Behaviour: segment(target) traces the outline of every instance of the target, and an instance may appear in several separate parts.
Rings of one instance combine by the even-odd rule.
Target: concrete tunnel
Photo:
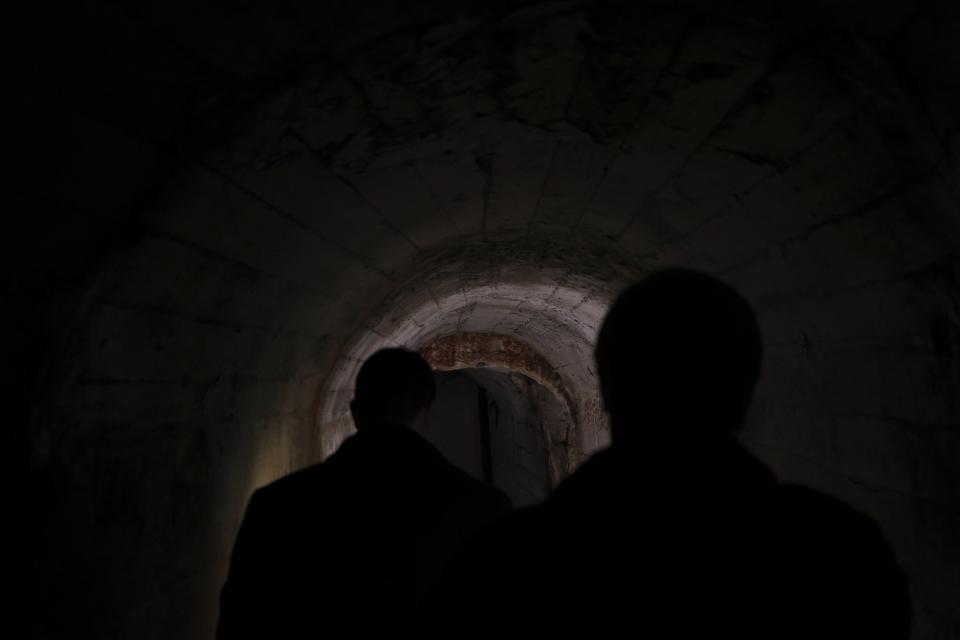
[[[503,438],[490,454],[518,495],[541,496],[609,439],[591,355],[593,340],[609,303],[624,285],[659,267],[683,265],[718,275],[741,290],[759,313],[766,361],[743,441],[780,476],[838,496],[879,520],[910,577],[917,639],[960,638],[960,262],[957,136],[960,11],[948,2],[757,3],[703,2],[374,3],[253,0],[242,5],[95,1],[44,10],[9,40],[19,67],[10,80],[17,116],[6,124],[16,159],[6,254],[7,387],[11,392],[7,473],[22,582],[27,637],[210,638],[217,618],[217,596],[244,506],[253,489],[329,455],[351,431],[348,408],[353,378],[363,358],[386,344],[420,348],[448,381],[484,394],[501,410]]]

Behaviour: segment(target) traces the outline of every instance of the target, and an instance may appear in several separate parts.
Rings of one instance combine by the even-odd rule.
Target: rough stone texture
[[[560,404],[556,409],[549,411],[549,420],[544,419],[545,408],[535,412],[543,426],[537,428],[546,447],[551,481],[554,486],[571,472],[584,457],[583,442],[594,442],[608,437],[608,424],[598,412],[590,412],[590,406],[578,407],[575,400],[595,395],[596,379],[590,380],[588,388],[571,390],[561,371],[530,346],[508,336],[485,333],[469,333],[461,332],[445,336],[419,348],[422,354],[435,370],[442,371],[491,368],[517,373],[542,387],[553,396],[552,402],[545,402],[540,391],[529,391],[525,383],[521,385],[530,400],[521,404],[537,405]],[[509,416],[524,415],[530,412],[514,409]],[[513,394],[508,394],[512,400],[501,405],[516,405]]]
[[[547,428],[551,421],[570,424],[570,417],[555,395],[537,382],[521,374],[487,368],[466,371],[488,392],[488,413],[490,421],[492,472],[492,482],[508,494],[517,509],[541,502],[560,479],[561,470],[550,458]]]
[[[559,2],[553,3],[245,2],[241,8],[217,3],[96,1],[54,7],[33,3],[33,23],[10,29],[8,148],[14,157],[4,277],[6,386],[12,394],[4,467],[16,534],[37,550],[17,555],[29,635],[45,637],[210,638],[224,565],[246,499],[255,487],[328,454],[351,428],[343,408],[358,361],[380,344],[427,344],[456,332],[498,333],[532,346],[563,378],[583,424],[600,420],[589,347],[607,305],[621,285],[650,269],[680,263],[722,275],[743,290],[759,311],[769,353],[746,440],[782,475],[838,494],[881,521],[911,575],[917,608],[917,639],[960,637],[959,441],[958,148],[960,11],[951,2]]]

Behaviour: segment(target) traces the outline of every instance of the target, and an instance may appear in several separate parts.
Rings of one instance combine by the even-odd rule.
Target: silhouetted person
[[[228,579],[222,591],[218,638],[395,638],[403,634],[428,587],[440,576],[452,556],[475,532],[510,511],[507,496],[455,468],[415,431],[424,428],[435,391],[432,369],[418,354],[400,349],[385,349],[374,354],[360,368],[351,410],[357,429],[327,461],[283,478],[253,493],[235,543]]]
[[[808,489],[778,484],[772,473],[741,446],[734,435],[742,426],[760,369],[763,343],[751,308],[732,288],[706,275],[681,269],[658,272],[622,293],[609,312],[597,337],[596,360],[602,395],[612,431],[612,446],[590,458],[541,505],[515,513],[460,555],[425,605],[414,637],[493,638],[506,632],[519,637],[564,638],[907,638],[910,618],[905,580],[876,524],[838,501]]]

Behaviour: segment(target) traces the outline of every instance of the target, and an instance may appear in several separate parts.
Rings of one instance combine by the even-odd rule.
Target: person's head
[[[748,303],[730,286],[708,275],[684,269],[670,269],[655,273],[625,290],[616,300],[605,318],[598,337],[595,353],[604,405],[610,416],[614,444],[658,435],[677,436],[734,432],[742,426],[754,387],[759,375],[762,353],[762,343],[756,319]],[[650,430],[682,429],[684,433],[655,433]]]
[[[370,424],[386,422],[402,424],[414,428],[423,428],[428,410],[436,395],[433,371],[429,365],[418,353],[400,348],[387,348],[376,352],[363,363],[356,378],[354,398],[349,407],[358,431]]]

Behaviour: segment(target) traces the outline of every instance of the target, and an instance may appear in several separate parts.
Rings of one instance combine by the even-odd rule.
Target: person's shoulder
[[[476,505],[483,505],[488,511],[507,513],[512,509],[511,501],[504,492],[468,474],[451,463],[446,463],[445,468],[445,474],[450,485],[458,493],[461,498],[469,500]]]
[[[512,512],[498,523],[494,533],[505,541],[529,540],[542,542],[544,538],[544,532],[553,528],[555,523],[553,510],[548,502],[527,506]]]
[[[594,453],[584,461],[569,475],[560,482],[547,501],[555,510],[562,511],[567,509],[591,511],[616,508],[621,502],[623,492],[633,490],[638,482],[637,465],[631,463],[629,456],[613,447],[608,447]]]
[[[795,485],[780,485],[779,492],[778,524],[785,547],[777,554],[776,570],[790,577],[796,597],[815,604],[813,611],[828,617],[835,630],[842,630],[842,634],[834,637],[908,638],[912,615],[907,576],[879,522],[844,501],[811,488]]]
[[[255,490],[251,499],[251,503],[263,506],[270,505],[281,505],[291,500],[299,500],[304,493],[315,493],[318,484],[322,484],[326,469],[324,463],[318,463],[299,470],[294,471],[275,480]]]
[[[860,529],[880,529],[872,518],[840,499],[807,486],[792,484],[780,484],[777,488],[778,503],[783,513],[792,515],[795,519],[804,523],[809,527],[826,527],[836,532],[836,528],[839,524]]]
[[[841,562],[849,564],[861,563],[868,566],[894,565],[895,561],[892,548],[881,526],[874,518],[837,498],[812,488],[791,484],[783,484],[778,487],[777,513],[777,523],[788,539],[793,540],[799,548],[804,548],[831,562]]]
[[[525,507],[505,514],[482,529],[481,534],[471,538],[465,546],[462,555],[474,563],[473,572],[485,572],[497,565],[520,565],[529,562],[534,562],[540,551],[548,554],[551,546],[551,538],[543,533],[551,524],[549,509],[541,504]]]

